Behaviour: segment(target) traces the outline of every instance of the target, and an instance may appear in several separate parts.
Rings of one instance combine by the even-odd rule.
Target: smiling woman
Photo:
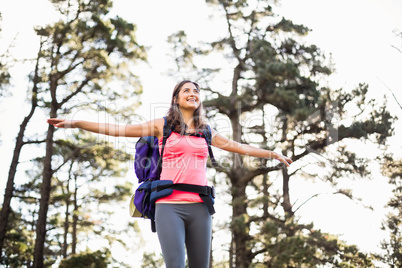
[[[172,95],[171,104],[166,117],[166,125],[174,132],[164,141],[165,118],[155,119],[142,124],[128,125],[119,125],[82,121],[67,121],[63,119],[48,119],[48,123],[56,127],[67,128],[77,128],[106,135],[132,137],[157,136],[159,140],[159,147],[163,146],[161,180],[169,180],[176,184],[190,184],[198,186],[208,186],[206,172],[208,152],[209,148],[202,134],[208,127],[203,118],[202,104],[200,100],[200,86],[196,83],[189,80],[185,80],[178,83],[175,87]],[[199,194],[190,192],[174,190],[169,196],[164,196],[156,201],[155,217],[156,229],[165,261],[167,267],[185,267],[185,255],[187,250],[189,267],[209,267],[209,263],[212,233],[212,217],[213,211]],[[275,158],[287,166],[293,163],[291,159],[275,152],[254,147],[249,145],[236,142],[221,135],[213,129],[211,144],[215,147],[234,153],[263,158]]]
[[[334,2],[315,0],[306,1],[286,0],[281,2],[280,13],[296,22],[300,22],[313,30],[309,38],[323,49],[331,53],[331,58],[337,67],[337,71],[332,77],[330,82],[335,88],[367,81],[376,92],[381,95],[389,93],[379,79],[393,89],[398,99],[402,101],[402,91],[395,90],[400,86],[401,54],[392,45],[400,47],[402,38],[392,33],[393,29],[402,29],[402,21],[399,13],[402,8],[402,1],[397,0],[377,1],[356,0],[352,2],[345,0]],[[177,30],[184,30],[189,33],[189,40],[193,42],[213,40],[218,36],[225,36],[227,29],[226,24],[216,18],[207,17],[212,13],[203,0],[141,1],[115,0],[113,13],[132,21],[138,25],[138,38],[146,45],[153,48],[149,51],[149,63],[136,70],[144,89],[142,99],[143,105],[136,110],[143,118],[155,118],[162,117],[169,106],[170,90],[161,90],[156,93],[153,89],[162,84],[174,84],[172,77],[164,74],[170,67],[173,61],[167,56],[169,48],[166,44],[166,37]],[[314,221],[316,227],[328,232],[342,234],[342,238],[357,245],[367,251],[377,251],[380,239],[376,238],[384,211],[383,207],[388,198],[373,198],[371,188],[387,196],[388,191],[368,183],[364,187],[359,183],[355,188],[366,192],[367,196],[362,197],[376,209],[369,217],[361,216],[359,222],[344,217],[344,206],[319,197],[315,199],[319,206],[303,207],[303,218],[305,222]],[[2,18],[1,46],[7,45],[14,37],[18,35],[13,53],[18,59],[32,58],[36,49],[33,40],[33,26],[52,19],[54,11],[49,0],[4,1],[0,6]],[[13,79],[17,83],[12,97],[1,103],[1,120],[0,124],[1,140],[0,146],[3,175],[8,169],[19,122],[23,119],[26,93],[25,87],[26,73],[32,70],[24,60],[24,64],[18,64]],[[304,189],[293,193],[295,200],[301,200],[314,194],[327,190],[316,183],[311,195],[306,191],[314,187],[304,181],[294,180],[294,189]],[[227,255],[227,249],[220,249],[220,245],[230,242],[230,234],[214,231],[214,240],[217,246],[214,252],[215,260]],[[131,262],[141,260],[142,250],[149,246],[154,251],[153,235],[143,235],[150,239],[127,259]],[[228,89],[227,83],[232,75],[231,68],[222,68],[228,75],[219,77],[212,86],[224,84],[221,93]],[[214,218],[215,223],[230,218],[230,210],[225,207]],[[192,20],[188,20],[184,24],[182,15],[190,10],[198,10],[192,13]],[[400,140],[396,139],[391,149],[400,154]],[[395,137],[401,137],[402,123],[396,126]],[[221,67],[219,60],[208,62],[208,67]],[[357,216],[364,208],[353,208],[353,213]],[[324,209],[324,204],[329,204],[339,210]],[[383,177],[377,176],[383,188],[386,181]],[[387,105],[391,107],[396,103],[391,99]],[[142,232],[149,230],[148,223],[144,226]],[[395,106],[394,111],[400,115],[400,109]],[[155,17],[164,23],[154,23]],[[152,16],[143,10],[152,10]],[[141,263],[134,263],[133,267],[139,267]],[[0,188],[4,193],[4,186],[2,182]],[[161,74],[156,80],[154,74]],[[364,61],[353,60],[358,57]],[[122,222],[120,215],[117,221]],[[349,205],[347,210],[352,211]],[[222,122],[220,128],[223,132]]]
[[[189,132],[193,133],[201,130],[205,128],[205,124],[203,120],[202,112],[203,108],[200,99],[200,88],[198,84],[189,80],[183,80],[175,86],[172,97],[171,103],[171,107],[168,112],[167,117],[168,122],[172,122],[175,127],[175,131],[182,134]]]

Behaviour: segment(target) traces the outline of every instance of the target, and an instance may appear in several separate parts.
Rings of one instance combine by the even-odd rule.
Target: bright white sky
[[[390,45],[402,48],[402,36],[397,37],[394,31],[402,32],[402,2],[398,0],[342,0],[334,1],[312,0],[283,0],[281,9],[276,9],[278,14],[313,29],[307,40],[317,45],[326,52],[332,54],[337,71],[330,82],[330,87],[351,89],[360,82],[370,83],[370,95],[381,100],[385,94],[388,100],[388,108],[396,115],[402,118],[402,111],[396,103],[387,87],[391,88],[401,104],[402,94],[400,81],[402,66],[402,54]],[[116,14],[138,25],[137,35],[139,43],[149,46],[149,66],[141,65],[137,70],[144,88],[144,92],[141,98],[144,105],[138,111],[146,117],[162,116],[167,108],[159,108],[169,102],[170,94],[176,82],[167,76],[167,69],[172,68],[171,59],[165,55],[169,52],[166,41],[168,35],[179,30],[185,30],[191,41],[215,40],[217,36],[225,35],[226,27],[209,18],[210,10],[202,0],[174,0],[168,1],[160,0],[144,1],[117,0],[114,5]],[[386,184],[386,178],[379,177],[371,181],[352,183],[357,195],[362,197],[368,204],[374,207],[375,211],[369,211],[356,204],[342,198],[324,194],[314,199],[300,211],[307,222],[313,220],[317,228],[336,234],[341,234],[341,238],[358,245],[364,250],[373,251],[377,250],[383,234],[379,233],[380,223],[385,218],[383,208],[389,198],[389,188]],[[13,37],[17,35],[15,53],[18,58],[33,57],[37,47],[31,25],[44,23],[51,18],[50,5],[46,0],[4,0],[0,7],[3,18],[0,47],[0,53],[3,53]],[[26,68],[19,66],[14,71],[14,83],[19,85],[13,89],[13,97],[1,101],[0,111],[1,157],[1,178],[0,192],[4,189],[13,148],[19,125],[26,113],[24,99],[26,91],[26,71],[30,71],[31,67]],[[321,185],[304,181],[292,182],[291,188],[304,193],[298,195],[296,191],[292,197],[306,198],[317,191],[325,192]],[[391,149],[395,152],[401,152],[401,142],[394,138]],[[396,126],[396,134],[401,134],[402,126],[399,121]],[[40,126],[45,122],[31,122]]]

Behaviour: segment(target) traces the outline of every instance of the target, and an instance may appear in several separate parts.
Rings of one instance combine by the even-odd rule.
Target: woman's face
[[[189,82],[184,84],[181,88],[176,101],[180,109],[190,109],[194,110],[198,108],[200,105],[200,94],[199,90],[193,83]]]

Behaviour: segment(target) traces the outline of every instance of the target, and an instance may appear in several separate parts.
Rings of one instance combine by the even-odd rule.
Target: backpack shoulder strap
[[[208,150],[211,161],[213,166],[215,167],[219,166],[218,165],[214,157],[211,145],[212,141],[212,132],[211,128],[207,123],[206,128],[203,133],[206,140],[208,146]]]
[[[164,119],[163,135],[162,142],[162,146],[159,160],[158,161],[158,168],[159,172],[158,174],[160,175],[162,168],[162,162],[164,150],[166,143],[167,140],[172,132],[172,128],[167,124],[167,118],[165,117],[163,117]]]
[[[163,153],[166,142],[172,132],[171,126],[170,128],[167,123],[167,118],[165,117],[163,117],[164,119],[163,136],[162,141],[162,145],[161,158],[163,155]]]

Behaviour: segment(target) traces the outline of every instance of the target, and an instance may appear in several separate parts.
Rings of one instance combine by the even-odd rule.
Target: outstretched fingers
[[[292,162],[293,164],[293,161],[288,157],[280,155],[277,155],[280,157],[276,158],[281,162],[284,163],[288,168]]]
[[[63,119],[53,118],[49,118],[51,119],[47,119],[47,123],[48,123],[56,127],[61,128],[69,128],[73,127],[72,125],[72,121]]]

